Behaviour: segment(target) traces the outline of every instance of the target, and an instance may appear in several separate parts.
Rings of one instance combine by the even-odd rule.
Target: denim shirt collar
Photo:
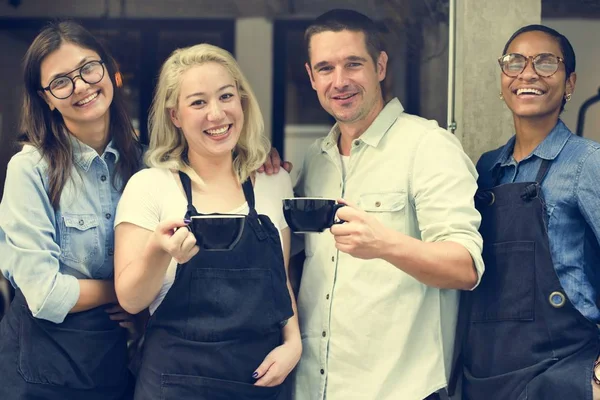
[[[69,133],[69,137],[71,142],[74,162],[85,171],[88,171],[94,159],[98,157],[98,153],[94,149],[80,141],[73,135]],[[104,152],[103,156],[111,153],[114,157],[115,164],[119,158],[119,153],[114,146],[112,138],[107,145]]]
[[[526,160],[535,156],[542,159],[549,160],[554,160],[561,151],[571,136],[571,132],[561,120],[559,119],[555,126],[544,140],[535,148],[533,152],[523,159],[522,161]],[[492,170],[498,166],[503,167],[514,164],[514,159],[512,155],[516,139],[516,136],[513,136],[504,147],[498,156],[495,162],[491,165],[490,170]]]
[[[385,106],[365,132],[357,139],[373,147],[377,147],[381,140],[385,135],[401,113],[404,111],[403,107],[397,98],[392,98]],[[332,146],[337,146],[341,132],[340,131],[338,123],[336,123],[332,128],[329,133],[323,141],[321,145],[321,150],[326,153]]]

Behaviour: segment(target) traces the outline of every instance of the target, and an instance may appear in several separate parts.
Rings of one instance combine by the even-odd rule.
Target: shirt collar
[[[543,159],[550,160],[554,160],[561,151],[572,134],[563,122],[559,118],[558,122],[545,139],[535,148],[533,152],[524,159],[524,161],[534,156]],[[491,165],[490,170],[491,170],[498,166],[503,167],[512,164],[513,160],[512,155],[516,138],[514,135],[504,147],[498,156],[495,162]]]
[[[385,106],[365,132],[357,139],[373,147],[377,147],[379,143],[399,116],[404,110],[400,102],[397,98],[392,98]],[[322,143],[321,150],[325,152],[332,147],[337,145],[341,131],[340,133],[338,122],[332,128]]]
[[[98,155],[96,151],[92,148],[79,140],[72,134],[68,134],[71,143],[73,155],[74,162],[84,170],[88,171],[93,161]],[[107,145],[104,152],[104,156],[111,153],[114,157],[116,163],[119,158],[119,152],[115,148],[111,139]]]

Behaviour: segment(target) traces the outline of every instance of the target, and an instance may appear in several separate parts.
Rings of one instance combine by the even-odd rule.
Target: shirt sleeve
[[[312,155],[320,142],[316,141],[315,140],[307,150],[304,157],[302,165],[297,176],[295,184],[293,186],[293,191],[294,197],[306,197],[305,178],[308,167],[309,161],[312,157]],[[294,256],[305,250],[305,235],[301,234],[296,234],[292,232],[291,237],[290,255]]]
[[[160,192],[153,188],[161,187],[161,176],[158,175],[164,171],[156,169],[144,169],[131,177],[125,188],[118,204],[114,225],[115,227],[121,223],[125,222],[133,224],[153,232],[160,221],[160,209],[159,205],[160,201],[157,196]]]
[[[305,186],[306,182],[305,178],[310,164],[310,160],[314,157],[315,154],[319,154],[319,150],[322,139],[318,139],[312,143],[307,150],[304,156],[302,166],[301,166],[297,176],[296,181],[293,186],[293,191],[296,197],[306,197],[306,190]]]
[[[592,230],[598,243],[600,244],[600,185],[597,183],[600,182],[600,149],[596,149],[583,161],[580,172],[578,177],[575,191],[579,208],[581,213]]]
[[[452,241],[460,244],[465,247],[472,257],[479,278],[474,288],[478,285],[484,270],[484,264],[482,258],[483,240],[478,230],[481,222],[481,217],[474,205],[474,196],[477,189],[477,172],[472,162],[463,151],[461,146],[457,139],[449,133],[440,129],[429,133],[422,139],[416,150],[412,181],[412,193],[414,197],[416,212],[422,240],[428,242]]]
[[[56,236],[55,213],[45,189],[42,177],[42,170],[28,155],[18,154],[8,163],[4,192],[0,208],[0,249],[1,267],[4,274],[16,288],[21,290],[34,317],[60,324],[79,299],[80,291],[79,281],[75,277],[60,273],[59,255],[61,251]]]
[[[294,196],[291,180],[291,178],[288,172],[282,169],[274,176],[275,180],[275,190],[277,201],[278,216],[276,224],[279,230],[283,230],[288,227],[288,225],[283,214],[282,200],[286,198],[290,198]]]

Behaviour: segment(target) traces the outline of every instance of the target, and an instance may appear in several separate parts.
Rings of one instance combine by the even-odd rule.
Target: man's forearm
[[[471,255],[465,247],[458,243],[449,241],[441,242],[424,242],[390,229],[385,243],[382,244],[381,253],[381,258],[407,273],[426,285],[441,288],[470,290],[475,286],[478,276]]]

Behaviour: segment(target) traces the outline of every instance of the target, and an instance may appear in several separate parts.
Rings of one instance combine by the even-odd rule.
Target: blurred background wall
[[[73,0],[0,0],[0,72],[4,78],[0,83],[0,183],[3,184],[6,162],[16,149],[13,143],[17,133],[21,91],[20,63],[27,46],[46,21],[55,18],[72,18],[81,22],[104,41],[114,54],[122,70],[131,114],[143,140],[147,140],[146,120],[155,81],[161,63],[177,47],[207,42],[226,48],[236,56],[257,94],[265,119],[266,130],[276,147],[298,166],[305,148],[315,139],[328,131],[333,121],[320,107],[304,70],[303,31],[312,18],[332,8],[340,7],[356,9],[377,20],[385,32],[391,64],[385,85],[390,96],[398,96],[407,111],[437,120],[441,126],[448,127],[448,120],[456,122],[456,133],[470,156],[475,160],[484,151],[502,144],[512,133],[510,114],[497,99],[499,76],[496,62],[505,41],[516,28],[529,23],[545,23],[566,34],[573,43],[578,57],[578,88],[562,118],[574,132],[577,127],[577,114],[584,101],[596,94],[600,85],[600,41],[591,39],[600,36],[600,0],[509,0],[501,2],[490,0],[456,0],[455,80],[452,98],[456,101],[454,118],[448,118],[448,60],[450,0],[100,0],[92,2]],[[600,140],[600,103],[589,108],[585,122],[585,136]]]

